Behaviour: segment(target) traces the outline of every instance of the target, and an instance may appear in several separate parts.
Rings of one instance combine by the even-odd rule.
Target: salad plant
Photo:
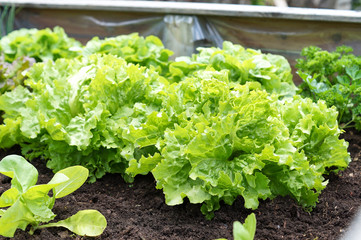
[[[138,33],[133,33],[128,35],[123,35],[102,39],[95,37],[89,41],[87,43],[83,51],[83,55],[86,56],[97,53],[106,54],[111,54],[120,57],[124,58],[126,62],[135,64],[139,64],[140,66],[153,67],[162,75],[167,75],[168,71],[168,66],[171,61],[169,61],[169,57],[174,53],[168,49],[164,48],[163,44],[159,38],[155,36],[149,36],[145,38],[138,35]]]
[[[0,107],[4,112],[4,124],[0,126],[0,147],[9,147],[13,144],[22,144],[24,153],[30,159],[39,156],[49,159],[47,166],[56,171],[74,165],[82,165],[88,168],[90,172],[90,181],[94,181],[108,172],[124,173],[128,163],[128,158],[132,159],[139,146],[134,137],[130,137],[128,131],[139,131],[143,123],[150,127],[144,132],[140,130],[140,134],[146,134],[143,141],[146,142],[149,133],[149,141],[155,144],[158,136],[162,136],[164,130],[167,126],[172,124],[166,115],[157,116],[162,107],[162,99],[167,97],[165,89],[169,83],[152,70],[126,63],[123,59],[110,55],[92,55],[86,58],[68,60],[60,59],[55,62],[37,63],[29,72],[26,84],[30,89],[20,86],[12,91],[0,96]],[[157,124],[161,121],[165,122],[164,126]]]
[[[178,57],[175,62],[170,64],[170,77],[171,81],[178,82],[197,73],[201,70],[214,71],[218,71],[227,70],[229,79],[240,84],[244,84],[247,82],[256,82],[260,83],[261,87],[270,93],[275,93],[281,96],[293,96],[297,89],[293,82],[292,77],[291,68],[288,62],[283,56],[270,54],[263,54],[261,51],[252,49],[246,49],[239,45],[226,41],[224,41],[222,49],[214,47],[206,48],[198,48],[199,54],[194,54],[190,57]]]
[[[298,96],[280,101],[277,95],[270,95],[265,91],[261,90],[258,84],[250,83],[243,85],[235,84],[227,79],[227,73],[217,74],[210,72],[206,76],[204,72],[197,78],[189,78],[171,87],[168,91],[170,97],[163,104],[167,107],[163,110],[176,124],[165,129],[163,137],[156,142],[154,154],[144,155],[137,159],[130,160],[127,172],[132,175],[152,173],[157,182],[157,188],[163,190],[167,205],[175,205],[183,203],[183,198],[187,197],[191,203],[203,203],[201,211],[209,217],[213,217],[213,211],[219,209],[221,201],[231,205],[238,195],[244,198],[246,208],[256,209],[259,203],[258,199],[274,198],[279,195],[290,195],[305,207],[315,206],[318,196],[327,183],[323,176],[333,169],[337,171],[346,167],[350,161],[346,141],[337,139],[342,131],[338,128],[336,108],[327,108],[324,102],[313,103],[311,99],[303,99]],[[144,123],[141,130],[135,131],[130,130],[128,135],[133,135],[136,141],[143,140],[139,144],[140,148],[149,149],[150,142],[144,142],[143,137],[140,133],[147,132],[148,127]],[[158,125],[163,126],[170,121],[165,119],[164,123]]]
[[[233,239],[236,240],[253,240],[255,235],[256,229],[256,224],[257,224],[255,215],[254,213],[250,213],[245,220],[244,224],[242,224],[238,221],[235,221],[233,224]],[[223,238],[222,238],[220,239],[216,239],[219,240],[228,240]]]
[[[339,112],[338,121],[342,123],[341,127],[354,127],[358,130],[361,130],[361,57],[355,56],[351,47],[341,46],[337,48],[335,52],[329,52],[315,46],[311,46],[303,49],[301,54],[303,58],[298,59],[296,66],[298,69],[298,73],[304,82],[299,86],[301,96],[309,97],[315,101],[320,99],[324,100],[329,107],[335,106]]]
[[[29,234],[33,234],[35,230],[50,227],[64,227],[79,235],[86,236],[97,236],[101,234],[106,227],[106,220],[102,214],[95,210],[83,210],[68,218],[55,223],[41,224],[53,220],[56,216],[52,211],[56,199],[64,197],[78,189],[86,180],[88,176],[88,170],[81,166],[75,166],[64,169],[56,173],[50,181],[46,184],[35,185],[38,177],[38,173],[35,167],[22,157],[17,155],[10,155],[0,160],[0,173],[12,178],[11,184],[11,188],[4,192],[0,197],[0,211],[0,235],[7,237],[13,237],[17,228],[25,231],[29,224],[30,226]],[[49,191],[52,191],[52,196],[49,196]]]
[[[82,50],[82,46],[80,42],[67,36],[67,35],[61,27],[56,27],[52,30],[48,28],[40,30],[36,29],[22,29],[13,31],[0,39],[0,51],[5,57],[5,61],[11,62],[20,57],[32,57],[38,62],[51,60],[55,60],[59,58],[72,58],[81,54]]]
[[[23,84],[25,78],[24,71],[28,70],[35,62],[35,59],[27,57],[20,57],[16,60],[11,63],[5,62],[5,58],[2,54],[2,56],[0,56],[0,95],[5,92],[11,90],[13,90],[16,86],[20,85],[24,85]]]

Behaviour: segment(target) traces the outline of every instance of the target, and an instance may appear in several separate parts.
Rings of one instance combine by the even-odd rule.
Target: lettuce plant
[[[61,27],[56,27],[52,30],[48,28],[40,30],[36,29],[22,29],[13,31],[0,39],[0,51],[4,54],[6,62],[11,62],[20,57],[33,57],[37,62],[51,60],[55,60],[59,58],[72,58],[81,54],[82,50],[82,44],[78,41],[67,36],[67,35]]]
[[[20,57],[11,63],[5,62],[5,58],[2,54],[0,57],[0,94],[1,94],[7,91],[13,90],[16,86],[21,85],[23,85],[25,78],[24,71],[26,71],[35,63],[35,59],[27,57]]]
[[[0,208],[8,208],[6,209],[0,209],[0,235],[7,237],[13,237],[15,232],[18,228],[25,231],[29,224],[30,226],[29,234],[33,234],[35,230],[47,227],[64,227],[79,235],[85,236],[98,236],[103,232],[106,226],[106,221],[103,215],[99,212],[95,210],[83,210],[64,220],[55,223],[43,224],[54,219],[56,215],[52,211],[56,199],[64,197],[78,189],[86,180],[88,176],[88,170],[81,166],[75,166],[64,169],[56,173],[53,177],[47,184],[35,185],[38,177],[38,173],[35,167],[22,157],[17,155],[10,155],[0,160],[0,173],[12,178],[11,187],[0,196]],[[52,196],[49,196],[49,191],[52,191]]]
[[[255,215],[254,213],[250,213],[245,220],[244,224],[241,224],[239,221],[235,221],[233,224],[233,239],[236,240],[253,240],[255,235],[256,229],[256,224],[257,224]],[[227,240],[223,238],[219,239],[216,240]]]
[[[254,213],[250,213],[245,220],[244,224],[242,224],[238,221],[235,221],[233,224],[233,236],[234,240],[253,240],[255,235],[256,229],[256,224],[257,224],[255,215]]]
[[[238,195],[244,198],[246,208],[257,209],[260,199],[273,198],[279,195],[290,195],[305,207],[315,206],[318,196],[327,183],[323,176],[333,168],[337,171],[346,167],[351,160],[347,151],[347,142],[337,139],[342,131],[338,128],[336,108],[327,108],[324,102],[313,103],[311,99],[303,99],[298,96],[280,101],[277,95],[270,95],[265,91],[261,90],[259,84],[250,82],[244,85],[235,84],[229,80],[226,72],[216,74],[212,71],[202,72],[198,77],[188,78],[178,84],[173,84],[169,90],[169,97],[163,103],[163,110],[175,124],[164,131],[164,136],[155,143],[157,150],[138,159],[131,159],[126,172],[132,175],[152,173],[157,182],[157,188],[163,190],[167,204],[174,205],[183,203],[183,198],[187,197],[191,203],[203,203],[201,211],[211,218],[215,210],[219,209],[221,201],[231,205]],[[142,138],[138,131],[130,131],[127,135],[132,135],[133,139]],[[142,131],[147,132],[147,125],[142,125]],[[146,149],[148,143],[140,146]]]
[[[201,70],[215,71],[227,70],[229,79],[240,84],[244,84],[247,82],[257,82],[261,84],[261,87],[270,93],[276,93],[281,96],[293,96],[297,89],[293,82],[292,77],[291,68],[287,60],[283,57],[279,55],[265,54],[258,50],[250,49],[246,49],[239,45],[226,41],[224,41],[222,49],[214,47],[198,49],[199,53],[198,54],[194,54],[190,57],[178,57],[175,62],[171,63],[169,68],[170,74],[170,79],[175,82],[179,82],[187,77],[190,77]]]
[[[309,97],[315,101],[320,99],[324,100],[329,107],[335,106],[339,112],[338,121],[342,123],[341,127],[354,127],[358,130],[361,130],[361,57],[354,55],[352,47],[340,46],[333,52],[329,52],[315,46],[311,46],[303,49],[301,54],[302,58],[298,59],[296,65],[298,72],[304,83],[300,84],[300,94],[304,96]]]
[[[168,72],[169,58],[173,53],[173,52],[165,48],[164,48],[163,44],[159,38],[155,36],[151,36],[143,37],[138,35],[138,33],[133,33],[128,35],[123,35],[102,39],[95,37],[88,42],[84,48],[83,53],[84,56],[88,56],[92,54],[98,53],[105,54],[111,54],[125,59],[127,63],[139,64],[140,66],[153,67],[162,75],[167,75]]]
[[[0,147],[4,148],[16,144],[23,144],[23,153],[31,153],[27,157],[32,158],[40,155],[49,160],[47,166],[56,171],[74,165],[83,165],[89,169],[91,182],[108,172],[124,173],[129,158],[133,159],[133,154],[138,145],[133,139],[128,137],[128,131],[140,131],[142,123],[149,126],[149,134],[155,134],[148,140],[154,143],[168,125],[172,124],[165,115],[159,118],[156,113],[162,108],[162,99],[166,97],[166,89],[168,82],[152,70],[126,63],[123,59],[110,55],[102,55],[98,54],[78,59],[67,60],[62,58],[54,62],[38,63],[28,72],[29,78],[25,85],[33,90],[20,86],[13,91],[0,96],[0,109],[4,111],[4,124],[0,126]],[[158,125],[159,120],[167,120],[164,126]]]

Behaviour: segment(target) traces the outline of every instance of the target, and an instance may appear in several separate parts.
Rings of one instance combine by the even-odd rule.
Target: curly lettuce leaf
[[[24,72],[26,71],[35,63],[35,59],[27,57],[21,57],[17,59],[11,63],[6,62],[5,59],[4,55],[0,55],[0,94],[2,94],[7,91],[13,90],[16,86],[21,85],[23,85],[23,83],[26,77],[25,76]]]
[[[198,54],[194,54],[190,57],[183,57],[177,58],[175,62],[170,64],[170,72],[172,81],[178,82],[189,76],[201,70],[217,70],[215,71],[227,70],[231,81],[243,84],[247,82],[257,82],[261,83],[263,89],[270,93],[276,93],[282,96],[293,96],[297,89],[293,82],[292,77],[291,68],[287,60],[283,57],[279,55],[265,54],[252,49],[246,49],[239,45],[233,44],[231,42],[225,41],[223,44],[223,50],[215,47],[198,49],[199,53]]]
[[[120,57],[124,58],[128,63],[139,64],[140,66],[153,67],[162,75],[166,75],[168,71],[169,57],[174,53],[169,50],[164,48],[163,44],[159,38],[155,36],[148,36],[144,38],[138,35],[138,33],[134,33],[127,35],[122,35],[115,37],[106,38],[101,40],[97,37],[95,37],[88,42],[85,47],[83,53],[86,56],[97,53],[107,54],[111,54]]]
[[[14,90],[0,96],[0,110],[4,112],[3,116],[4,120],[0,126],[0,148],[9,148],[16,144],[18,144],[26,139],[31,138],[35,138],[40,131],[40,130],[36,116],[30,108],[26,104],[31,98],[31,93],[28,89],[21,86],[17,86]]]
[[[312,98],[315,102],[321,99],[325,101],[328,107],[335,106],[339,113],[338,119],[342,128],[350,127],[354,127],[358,130],[361,130],[361,99],[360,95],[361,91],[361,57],[354,55],[352,47],[342,46],[337,47],[335,51],[331,52],[326,51],[314,46],[310,46],[303,49],[301,54],[302,58],[298,59],[296,65],[299,75],[303,81],[300,85],[299,95]]]

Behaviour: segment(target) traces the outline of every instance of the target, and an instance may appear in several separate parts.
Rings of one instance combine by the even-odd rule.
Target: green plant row
[[[291,69],[285,58],[225,42],[222,48],[201,48],[197,54],[169,61],[170,51],[165,49],[157,37],[142,38],[135,34],[101,40],[95,37],[84,46],[66,47],[63,53],[48,45],[50,59],[32,55],[38,62],[28,69],[24,83],[0,96],[0,109],[3,113],[3,123],[0,127],[0,148],[8,148],[16,144],[21,145],[23,154],[30,159],[41,157],[47,161],[47,166],[56,171],[75,165],[85,166],[90,172],[90,181],[94,181],[108,173],[121,173],[126,181],[131,182],[137,174],[152,174],[157,182],[156,188],[163,190],[168,205],[181,204],[186,197],[192,203],[202,203],[201,211],[211,219],[215,210],[219,209],[221,201],[231,205],[238,196],[244,197],[246,208],[257,209],[260,199],[289,195],[306,208],[312,208],[317,202],[319,194],[327,185],[324,175],[332,171],[337,172],[347,167],[351,159],[347,151],[348,143],[338,138],[341,132],[337,119],[338,113],[336,107],[328,107],[324,101],[313,101],[295,94],[297,90],[292,81]],[[6,43],[20,32],[13,32],[13,36],[0,42],[6,60]],[[66,52],[74,48],[77,55]],[[64,53],[72,57],[63,58]],[[11,53],[17,57],[17,50]]]
[[[281,95],[294,95],[296,90],[292,80],[291,69],[286,59],[278,55],[264,54],[257,50],[247,49],[229,42],[224,42],[223,49],[215,48],[199,48],[200,53],[189,57],[182,57],[173,62],[168,59],[174,53],[165,48],[160,40],[156,36],[140,37],[137,33],[102,39],[95,37],[84,46],[73,38],[68,37],[62,28],[56,26],[54,30],[48,29],[22,29],[12,32],[0,40],[0,50],[3,58],[0,64],[0,89],[4,92],[10,84],[15,86],[23,82],[21,73],[29,66],[29,58],[37,62],[55,61],[60,58],[71,59],[78,56],[88,57],[93,54],[111,54],[125,59],[127,63],[131,63],[153,69],[160,75],[167,78],[169,82],[178,82],[200,70],[211,69],[219,71],[225,69],[229,71],[231,80],[243,84],[249,81],[259,82],[269,92],[275,92]]]

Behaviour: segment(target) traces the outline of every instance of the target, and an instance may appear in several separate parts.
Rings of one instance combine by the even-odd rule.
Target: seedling
[[[15,231],[19,228],[25,231],[29,224],[30,226],[29,232],[32,236],[35,230],[47,227],[64,227],[78,235],[85,236],[98,236],[103,232],[107,224],[105,217],[96,210],[83,210],[68,218],[58,222],[41,225],[42,223],[46,223],[54,219],[56,215],[52,211],[56,199],[61,198],[73,192],[80,187],[81,187],[88,177],[88,170],[81,166],[75,166],[64,169],[56,173],[50,181],[46,184],[35,185],[38,179],[38,172],[35,167],[22,157],[17,155],[10,155],[0,160],[0,173],[12,178],[11,187],[0,196],[0,235],[7,237],[14,237]],[[51,189],[53,194],[49,196]]]
[[[246,219],[244,224],[242,224],[238,221],[235,221],[233,224],[233,236],[234,240],[253,240],[255,235],[256,229],[256,218],[254,213],[249,214]],[[227,239],[220,239],[216,239],[219,240],[228,240]]]

